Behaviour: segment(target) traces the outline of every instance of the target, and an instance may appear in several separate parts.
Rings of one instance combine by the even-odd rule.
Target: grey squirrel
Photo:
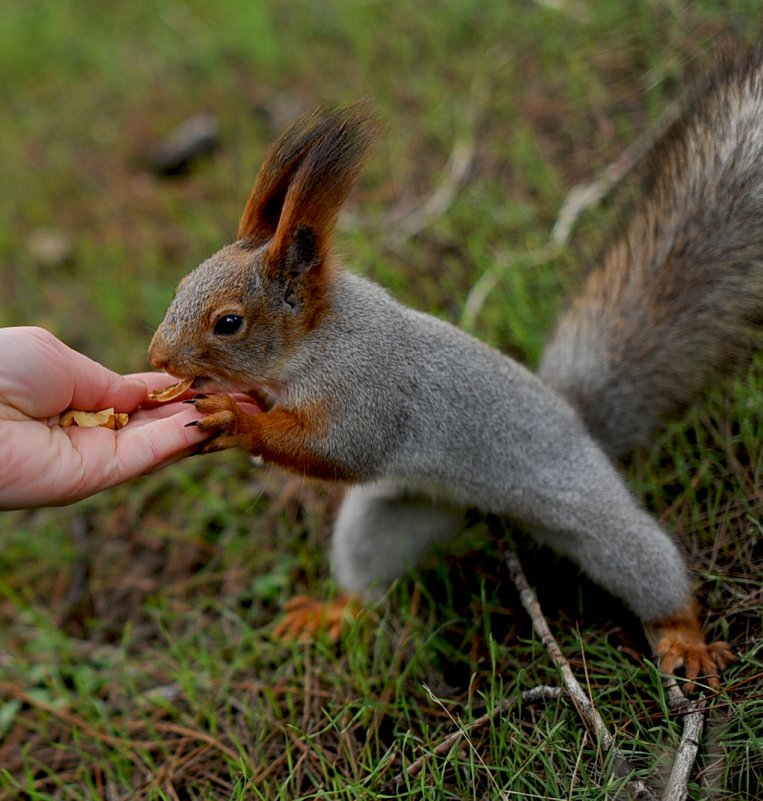
[[[683,663],[689,680],[703,675],[713,682],[733,656],[725,642],[705,643],[685,563],[673,540],[630,493],[612,460],[649,436],[664,418],[687,404],[749,341],[752,325],[763,318],[763,61],[759,56],[726,60],[654,150],[641,198],[625,229],[564,314],[542,358],[539,375],[443,321],[401,305],[378,286],[338,267],[330,243],[336,219],[377,129],[359,105],[303,117],[283,133],[269,151],[242,216],[236,241],[220,250],[183,279],[148,351],[151,364],[179,378],[194,378],[193,388],[201,392],[244,393],[256,401],[261,413],[246,413],[231,394],[204,395],[194,401],[204,416],[197,425],[212,434],[207,451],[237,446],[294,472],[350,484],[335,525],[331,558],[338,582],[348,590],[367,594],[405,572],[436,544],[446,542],[463,527],[468,507],[505,517],[566,556],[641,618],[666,673]]]

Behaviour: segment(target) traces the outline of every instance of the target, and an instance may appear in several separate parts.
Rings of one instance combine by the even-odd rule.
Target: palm
[[[67,347],[41,329],[0,329],[0,508],[68,503],[174,461],[193,451],[207,436],[193,427],[185,426],[199,416],[191,407],[173,403],[151,409],[137,410],[146,399],[146,390],[166,385],[170,379],[163,374],[143,374],[135,377],[123,378]],[[131,413],[130,425],[118,431],[98,428],[62,428],[57,425],[59,414],[69,407],[88,410],[112,407]]]

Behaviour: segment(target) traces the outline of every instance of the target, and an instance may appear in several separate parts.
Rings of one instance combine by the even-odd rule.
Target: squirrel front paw
[[[258,438],[256,432],[255,415],[251,415],[243,411],[232,397],[228,395],[198,396],[185,402],[192,404],[201,413],[205,415],[202,419],[189,424],[203,431],[212,433],[213,437],[202,446],[202,453],[209,453],[236,447],[242,448],[253,453],[257,453]]]
[[[661,671],[666,674],[673,674],[677,668],[683,666],[688,690],[692,689],[697,679],[704,679],[711,688],[720,687],[719,674],[730,664],[734,662],[736,658],[727,643],[722,641],[711,643],[706,642],[693,605],[675,617],[654,623],[647,627],[647,633],[653,643],[655,652],[659,659]]]

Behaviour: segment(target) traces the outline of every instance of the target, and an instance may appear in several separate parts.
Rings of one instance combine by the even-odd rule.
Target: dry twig
[[[685,696],[674,678],[670,678],[666,685],[672,708],[675,712],[683,717],[683,729],[671,771],[662,796],[662,801],[684,801],[688,795],[688,781],[696,759],[704,726],[705,700],[701,699],[695,702],[690,702]]]
[[[379,227],[388,233],[386,237],[386,245],[391,248],[398,248],[430,225],[448,210],[457,196],[460,189],[468,177],[473,165],[475,152],[477,121],[489,95],[488,83],[478,75],[473,81],[467,107],[463,115],[464,121],[463,132],[456,134],[448,161],[439,180],[429,195],[419,200],[416,206],[403,212],[399,209],[394,209],[383,217]]]
[[[385,244],[388,248],[397,249],[429,226],[438,218],[444,215],[457,197],[460,190],[469,177],[474,161],[479,119],[490,97],[492,83],[490,75],[478,72],[473,79],[466,105],[460,115],[462,128],[455,136],[449,157],[436,184],[429,194],[416,200],[413,205],[405,204],[405,208],[395,207],[387,213],[375,218],[359,218],[345,211],[340,218],[340,227],[353,228],[362,227],[385,232]],[[509,57],[500,49],[494,49],[491,61],[493,70],[497,72]]]
[[[547,243],[536,249],[525,252],[504,251],[496,254],[493,265],[475,283],[467,297],[461,317],[461,326],[467,330],[473,330],[477,319],[488,296],[498,283],[503,274],[511,268],[536,266],[546,263],[557,256],[568,241],[575,226],[583,213],[588,209],[596,206],[616,185],[620,183],[651,148],[677,117],[682,104],[674,103],[667,106],[656,123],[638,137],[612,162],[593,181],[573,187],[565,197]]]
[[[532,619],[535,628],[551,658],[561,673],[565,689],[589,732],[595,737],[600,746],[603,755],[611,753],[615,775],[621,779],[633,775],[633,769],[626,757],[615,745],[614,738],[607,729],[598,711],[574,676],[569,664],[552,634],[533,591],[528,582],[518,557],[506,548],[504,556],[511,578],[519,593],[522,604]],[[656,801],[653,794],[641,780],[628,778],[627,787],[635,801]],[[495,527],[498,521],[492,521],[491,528]]]
[[[505,702],[476,719],[467,727],[461,726],[454,732],[446,737],[432,749],[409,764],[405,771],[405,775],[410,778],[416,776],[422,769],[427,759],[432,756],[443,756],[449,753],[453,747],[470,734],[487,726],[498,717],[516,706],[521,699],[522,704],[530,705],[539,703],[545,700],[558,700],[565,692],[563,688],[542,685],[525,691],[519,695],[508,698]],[[395,778],[395,782],[398,786],[403,781],[403,773]]]

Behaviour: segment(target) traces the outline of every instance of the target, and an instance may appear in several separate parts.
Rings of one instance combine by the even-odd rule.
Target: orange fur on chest
[[[352,481],[358,478],[345,466],[331,460],[319,452],[316,446],[326,437],[327,419],[325,410],[315,404],[297,411],[286,409],[276,409],[255,418],[259,428],[258,435],[261,456],[289,470],[316,478],[333,480]]]
[[[327,437],[329,413],[325,405],[317,402],[305,405],[299,409],[276,408],[266,412],[251,414],[246,412],[229,396],[219,395],[197,400],[195,404],[198,410],[207,416],[197,423],[198,427],[216,434],[205,449],[212,450],[236,446],[282,467],[306,476],[328,480],[357,481],[363,478],[353,469],[328,457],[322,445]]]

